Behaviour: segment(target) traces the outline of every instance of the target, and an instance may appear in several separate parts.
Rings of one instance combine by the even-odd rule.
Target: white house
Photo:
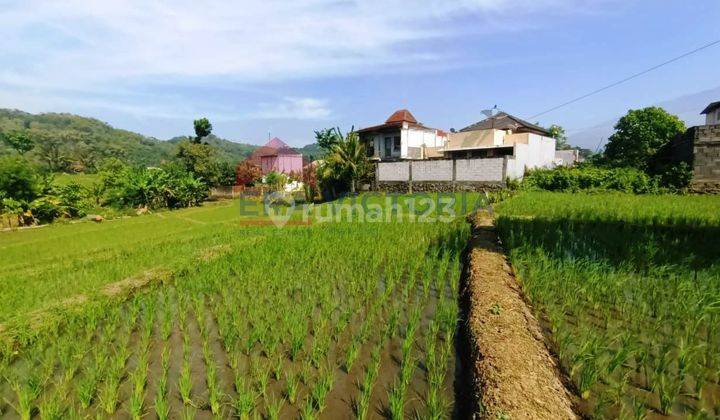
[[[499,112],[483,120],[455,132],[446,133],[442,130],[427,127],[417,122],[408,110],[400,110],[392,114],[384,124],[358,130],[361,139],[366,145],[368,156],[380,161],[443,159],[451,160],[496,159],[501,158],[506,160],[503,178],[522,178],[526,169],[555,166],[562,163],[555,154],[556,143],[548,130],[503,112]],[[462,164],[472,166],[474,162],[479,166],[488,162],[469,161]]]
[[[700,113],[706,115],[706,120],[705,125],[720,125],[720,101],[718,101],[710,104]]]
[[[447,135],[443,130],[427,127],[417,121],[413,115],[405,108],[394,112],[383,124],[364,128],[357,131],[361,140],[365,143],[368,156],[380,160],[419,159],[429,158],[426,152],[428,148],[435,149],[444,146],[447,140]]]
[[[526,169],[555,166],[555,152],[556,142],[548,130],[503,112],[499,112],[494,115],[462,129],[456,133],[450,133],[447,145],[443,150],[445,157],[460,158],[485,158],[508,157],[506,177],[515,179],[522,177]]]

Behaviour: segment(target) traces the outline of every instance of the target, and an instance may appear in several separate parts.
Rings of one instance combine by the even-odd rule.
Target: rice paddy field
[[[620,194],[570,194],[537,192],[521,194],[497,206],[500,237],[528,299],[544,324],[549,341],[580,400],[579,407],[582,415],[603,418],[720,418],[720,196],[636,196]]]
[[[444,223],[415,223],[405,217],[390,218],[384,223],[337,222],[288,224],[281,230],[261,218],[240,215],[236,202],[220,202],[197,208],[96,223],[88,222],[0,233],[0,364],[0,418],[213,418],[449,418],[455,409],[455,333],[458,322],[457,294],[460,275],[460,256],[470,232],[460,212]]]

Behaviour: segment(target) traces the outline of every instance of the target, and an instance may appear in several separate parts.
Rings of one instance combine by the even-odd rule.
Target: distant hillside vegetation
[[[213,146],[218,150],[220,159],[229,161],[236,163],[248,157],[259,146],[251,144],[234,142],[220,138],[212,134],[202,139],[203,141]],[[185,136],[179,136],[171,139],[165,142],[174,145],[188,138]]]
[[[18,110],[0,109],[0,133],[26,129],[36,143],[35,148],[25,155],[30,159],[54,171],[75,172],[91,172],[106,158],[115,157],[132,164],[147,166],[155,166],[174,157],[177,145],[183,138],[179,137],[166,141],[160,140],[129,131],[115,128],[99,120],[65,113],[32,114]],[[240,161],[249,155],[258,146],[228,141],[211,135],[206,140],[219,149],[219,158],[234,163]],[[11,153],[7,146],[0,142],[0,155]]]
[[[295,149],[299,151],[298,152],[302,153],[305,158],[310,161],[315,160],[321,159],[325,156],[325,152],[317,143],[313,143],[305,146],[301,148]]]

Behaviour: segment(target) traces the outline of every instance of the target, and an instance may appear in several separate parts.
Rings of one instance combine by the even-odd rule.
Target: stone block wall
[[[377,165],[377,169],[376,176],[378,181],[406,181],[410,180],[410,163],[407,161],[403,161],[399,162],[382,162]]]
[[[412,171],[412,181],[452,181],[453,177],[453,160],[428,160],[426,161],[417,161],[413,162]]]
[[[484,159],[460,159],[456,160],[456,174],[455,181],[503,182],[505,175],[504,158],[486,158]]]
[[[720,192],[720,125],[707,125],[696,127],[693,152],[694,156],[693,163],[693,176],[692,189],[699,192],[707,192],[716,193]]]
[[[434,181],[420,182],[381,181],[377,183],[376,190],[391,193],[436,193],[459,192],[497,191],[505,188],[505,183],[501,182],[468,182],[470,181],[458,182]]]
[[[465,191],[489,191],[503,188],[506,170],[505,158],[481,158],[477,159],[450,159],[392,162],[377,162],[375,188],[381,191],[398,193],[413,192],[442,192]]]

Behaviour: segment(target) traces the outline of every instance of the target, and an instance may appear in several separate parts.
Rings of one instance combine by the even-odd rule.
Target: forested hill
[[[145,166],[154,166],[175,156],[177,144],[182,138],[178,137],[168,141],[160,140],[129,131],[115,128],[99,120],[65,113],[32,114],[18,110],[0,109],[0,133],[24,129],[28,130],[36,144],[34,149],[27,153],[27,157],[55,171],[90,171],[106,157],[116,157],[133,164]],[[235,162],[242,160],[259,146],[233,142],[210,135],[206,140],[218,148],[220,159]],[[11,152],[7,146],[0,142],[0,155]]]

